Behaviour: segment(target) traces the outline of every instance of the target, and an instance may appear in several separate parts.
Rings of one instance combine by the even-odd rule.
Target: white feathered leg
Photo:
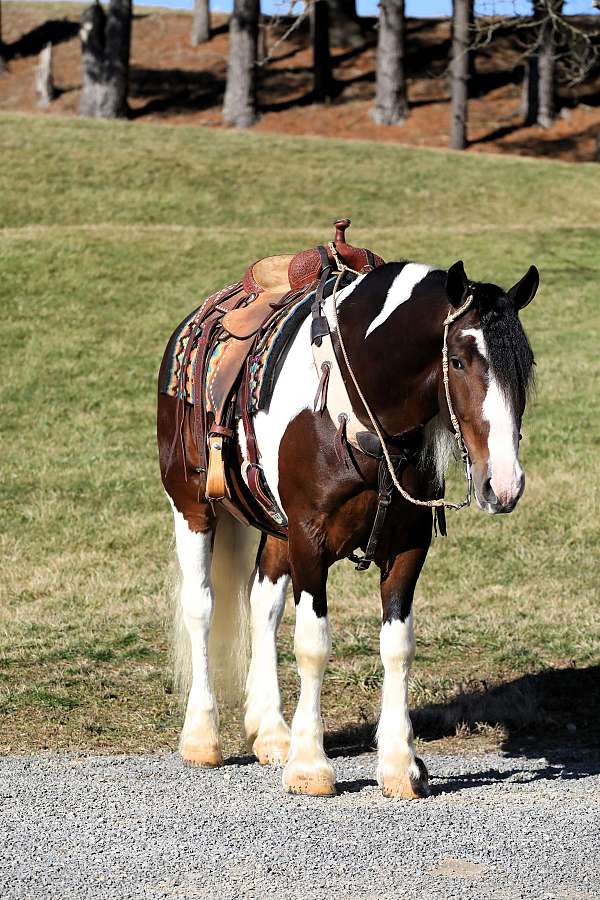
[[[290,741],[290,731],[283,718],[277,672],[277,657],[276,640],[278,628],[284,611],[289,575],[281,575],[274,584],[267,576],[257,571],[250,595],[251,613],[252,655],[247,681],[245,728],[248,741],[260,764],[283,764],[287,759]]]
[[[210,577],[212,549],[212,532],[198,533],[191,530],[182,514],[174,509],[176,548],[182,575],[180,599],[183,621],[191,642],[192,682],[179,746],[181,757],[191,765],[212,766],[221,765],[223,760],[219,739],[219,727],[217,703],[210,682],[208,664],[208,640],[214,604],[214,597]]]
[[[313,607],[313,596],[303,591],[296,609],[296,624],[294,646],[301,685],[300,696],[292,724],[292,733],[289,760],[283,771],[283,785],[287,792],[327,796],[335,795],[335,773],[325,754],[323,746],[323,727],[321,713],[321,692],[324,673],[331,651],[331,637],[327,616],[317,616]]]
[[[408,706],[408,681],[410,668],[415,652],[415,645],[412,610],[403,622],[396,618],[381,625],[380,649],[384,670],[384,679],[381,712],[377,734],[379,752],[377,776],[378,782],[386,796],[396,796],[410,799],[428,795],[427,772],[422,762],[415,757],[413,732]]]

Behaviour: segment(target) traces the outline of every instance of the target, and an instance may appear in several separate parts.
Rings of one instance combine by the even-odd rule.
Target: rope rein
[[[442,498],[423,500],[414,497],[404,489],[398,478],[387,447],[384,435],[359,385],[356,377],[351,367],[339,324],[337,312],[337,293],[339,284],[345,272],[360,274],[347,266],[341,261],[334,243],[330,241],[329,246],[337,265],[337,276],[332,295],[333,307],[333,317],[342,354],[348,371],[373,428],[379,439],[389,474],[396,489],[405,500],[415,505],[425,507],[440,507],[458,510],[470,505],[472,490],[471,470],[468,453],[450,395],[448,371],[448,353],[447,342],[449,327],[473,305],[473,294],[469,293],[464,303],[457,309],[449,312],[444,322],[442,358],[442,371],[447,405],[457,444],[463,462],[467,484],[467,491],[464,500],[458,503],[451,503]]]

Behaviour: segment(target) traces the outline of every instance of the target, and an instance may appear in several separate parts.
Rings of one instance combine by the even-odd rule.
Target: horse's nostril
[[[484,482],[482,491],[483,497],[486,501],[491,503],[496,500],[496,496],[494,491],[491,485],[491,479],[487,478]]]

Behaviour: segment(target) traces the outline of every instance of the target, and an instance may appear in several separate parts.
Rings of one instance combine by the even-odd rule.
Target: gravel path
[[[431,756],[428,760],[435,796],[423,801],[407,802],[383,799],[373,780],[374,755],[335,759],[340,793],[335,799],[319,799],[285,796],[280,787],[280,772],[241,760],[214,771],[184,768],[174,754],[140,757],[97,757],[52,754],[41,756],[0,759],[0,896],[4,898],[78,898],[149,898],[285,898],[385,900],[389,898],[557,898],[584,900],[600,897],[599,765],[588,760],[569,764],[488,754],[473,756]]]

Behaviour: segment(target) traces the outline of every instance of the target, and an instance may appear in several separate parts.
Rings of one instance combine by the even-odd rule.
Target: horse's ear
[[[459,260],[453,264],[447,272],[446,285],[446,291],[450,304],[455,308],[460,307],[463,302],[468,286],[468,281],[462,260]]]
[[[508,296],[511,301],[517,310],[520,310],[527,306],[534,298],[539,286],[539,272],[537,268],[532,265],[523,278],[512,287],[508,292]]]

